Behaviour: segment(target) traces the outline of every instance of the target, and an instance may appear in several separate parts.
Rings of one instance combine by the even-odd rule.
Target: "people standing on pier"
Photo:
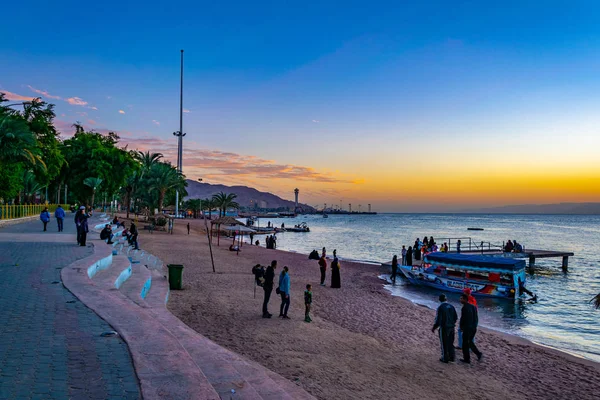
[[[398,267],[398,259],[397,255],[394,255],[392,261],[391,272],[392,270],[391,276],[391,280],[394,285],[396,282],[396,278]]]
[[[478,323],[478,315],[477,308],[468,302],[468,295],[462,294],[460,298],[460,301],[463,306],[462,308],[459,326],[462,331],[463,339],[463,343],[462,347],[463,357],[460,361],[466,363],[470,363],[470,352],[473,351],[479,361],[483,355],[475,345],[474,340],[477,331]]]
[[[508,240],[508,241],[505,246],[504,251],[509,253],[513,251],[514,246],[511,240]]]
[[[58,205],[57,209],[55,211],[54,215],[57,221],[58,228],[58,232],[62,232],[63,230],[63,224],[66,214],[64,210],[61,205]]]
[[[331,288],[341,288],[340,262],[339,261],[337,257],[337,250],[333,250],[333,255],[334,259],[331,264]]]
[[[447,302],[446,296],[440,293],[439,298],[440,304],[438,308],[437,307],[436,318],[432,330],[433,333],[439,327],[439,335],[441,350],[441,354],[440,361],[444,363],[453,362],[455,361],[454,339],[454,333],[456,322],[458,318],[455,308]]]
[[[47,207],[41,212],[40,217],[41,222],[42,220],[43,226],[43,231],[47,231],[47,223],[49,222],[50,218],[50,214]]]
[[[273,283],[275,274],[275,270],[277,266],[277,261],[273,260],[266,270],[264,274],[263,291],[264,289],[264,297],[262,309],[262,318],[270,318],[273,316],[268,311],[268,306],[273,288]]]
[[[321,276],[320,277],[320,284],[321,286],[325,286],[326,274],[327,265],[327,261],[324,255],[322,255],[319,260],[318,262],[320,269]]]
[[[425,236],[423,240],[423,245],[422,247],[428,248],[429,246],[429,241],[427,237]]]
[[[281,299],[280,312],[279,317],[285,319],[289,319],[288,315],[287,315],[290,303],[290,284],[289,269],[285,265],[279,277],[279,288]]]
[[[408,247],[406,254],[406,258],[405,265],[410,266],[412,267],[413,263],[413,250],[411,246]]]
[[[415,241],[413,248],[414,255],[414,259],[418,261],[420,260],[421,253],[420,250],[420,242],[418,237]]]
[[[401,251],[402,258],[401,263],[402,261],[402,265],[407,265],[406,263],[406,259],[407,251],[405,245],[403,245],[402,248],[402,253]]]
[[[457,253],[460,254],[461,252],[461,242],[460,238],[457,242],[456,249],[457,247]]]

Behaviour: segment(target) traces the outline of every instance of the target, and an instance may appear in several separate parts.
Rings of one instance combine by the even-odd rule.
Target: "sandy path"
[[[470,365],[440,364],[437,335],[430,332],[435,311],[414,305],[408,301],[388,294],[377,277],[380,267],[355,263],[342,262],[342,290],[318,286],[319,274],[317,263],[303,255],[245,245],[239,256],[228,250],[229,240],[222,241],[220,247],[213,246],[217,273],[212,272],[206,235],[199,233],[204,222],[192,220],[192,236],[184,233],[186,220],[177,225],[173,236],[162,232],[141,232],[140,246],[167,262],[184,264],[184,291],[172,291],[168,309],[195,330],[227,348],[244,355],[296,382],[311,393],[322,399],[472,399],[559,398],[588,399],[597,398],[600,390],[600,365],[535,345],[515,337],[485,330],[478,332],[478,345],[485,355],[484,361]],[[277,276],[285,264],[289,267],[292,285],[291,320],[278,320],[279,297],[273,294],[269,310],[276,315],[270,320],[261,319],[262,289],[258,288],[254,300],[252,266],[257,263],[267,265],[273,258],[279,261]],[[313,283],[313,323],[304,323],[303,291],[305,283]]]

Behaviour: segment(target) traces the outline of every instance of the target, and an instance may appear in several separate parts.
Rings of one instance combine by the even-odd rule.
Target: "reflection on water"
[[[528,276],[527,287],[538,295],[538,302],[517,301],[513,303],[503,300],[483,298],[478,299],[482,325],[522,336],[536,342],[600,361],[600,313],[589,304],[589,300],[600,291],[600,258],[595,248],[600,241],[600,216],[493,215],[411,214],[380,214],[376,215],[331,215],[326,220],[320,216],[303,216],[292,219],[260,219],[260,226],[266,226],[268,221],[278,227],[283,222],[288,226],[307,221],[311,229],[310,233],[279,233],[277,243],[279,249],[307,254],[312,250],[326,246],[330,253],[335,248],[341,258],[380,262],[389,262],[394,254],[400,254],[402,245],[410,246],[417,237],[451,238],[470,237],[476,243],[483,241],[500,244],[509,239],[516,239],[530,249],[574,251],[575,255],[569,259],[569,274],[561,273],[561,258],[536,260],[535,274]],[[395,286],[385,285],[392,293],[433,308],[437,307],[437,291],[408,285],[399,280]],[[449,293],[451,303],[458,304],[458,296]],[[482,227],[484,231],[467,231],[467,227]],[[263,243],[265,238],[257,236]]]

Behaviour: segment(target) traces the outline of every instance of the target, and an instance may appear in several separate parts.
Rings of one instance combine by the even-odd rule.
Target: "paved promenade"
[[[65,266],[90,255],[93,249],[76,246],[75,231],[71,213],[67,213],[64,232],[58,234],[54,218],[48,225],[48,232],[43,232],[40,221],[31,222],[0,228],[0,308],[2,315],[0,326],[0,399],[140,399],[139,385],[127,345],[119,337],[101,337],[102,332],[112,331],[111,327],[70,293],[61,283],[60,270]]]

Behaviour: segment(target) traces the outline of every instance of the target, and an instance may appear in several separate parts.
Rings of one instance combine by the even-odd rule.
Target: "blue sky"
[[[187,175],[221,183],[246,183],[286,195],[297,183],[311,202],[339,202],[339,197],[378,204],[382,210],[412,211],[513,202],[589,200],[599,194],[566,187],[562,197],[551,195],[564,186],[556,182],[535,194],[516,193],[513,198],[497,200],[497,193],[445,201],[406,188],[407,181],[429,169],[438,178],[447,172],[464,184],[481,182],[476,170],[499,176],[506,170],[525,170],[533,180],[556,168],[579,177],[582,170],[598,172],[598,166],[591,161],[599,144],[597,109],[600,104],[600,3],[589,1],[504,2],[489,6],[477,1],[397,2],[184,2],[173,3],[141,1],[90,3],[35,1],[3,4],[3,38],[0,42],[0,90],[23,96],[36,96],[35,89],[59,98],[44,98],[57,104],[58,123],[65,127],[77,119],[89,128],[118,130],[134,145],[171,154],[172,132],[178,129],[179,49],[185,49],[185,116]],[[251,175],[241,171],[244,163],[257,167]]]

